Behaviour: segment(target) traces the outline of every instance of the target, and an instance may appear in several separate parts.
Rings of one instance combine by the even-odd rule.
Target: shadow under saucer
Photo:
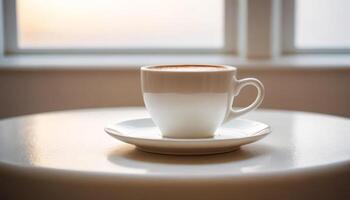
[[[163,164],[184,165],[195,165],[228,163],[232,163],[244,161],[263,156],[268,155],[271,150],[271,147],[261,144],[255,144],[253,149],[249,146],[240,148],[235,151],[226,153],[207,155],[203,155],[191,156],[187,155],[185,156],[167,155],[151,153],[144,152],[137,149],[129,145],[116,149],[112,151],[108,154],[108,160],[112,163],[119,165],[126,162],[121,162],[121,159],[126,159],[131,161],[135,161],[145,163]]]

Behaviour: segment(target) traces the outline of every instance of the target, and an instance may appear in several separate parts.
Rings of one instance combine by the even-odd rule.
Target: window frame
[[[56,49],[48,48],[28,48],[22,49],[18,47],[17,32],[16,0],[2,0],[3,5],[4,39],[4,53],[7,54],[142,54],[146,53],[169,54],[173,54],[209,53],[226,53],[235,54],[237,50],[237,29],[238,18],[237,20],[238,7],[237,0],[224,0],[224,47],[222,48],[105,48],[107,49],[99,48],[60,48]]]
[[[282,50],[283,54],[339,54],[350,53],[350,48],[310,48],[304,49],[296,48],[294,44],[295,40],[295,22],[296,14],[295,10],[296,6],[296,0],[285,0],[283,1],[282,2],[282,22],[281,29],[282,27],[281,33],[283,37],[282,41]]]

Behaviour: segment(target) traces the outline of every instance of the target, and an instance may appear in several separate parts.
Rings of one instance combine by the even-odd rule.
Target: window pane
[[[295,38],[295,44],[296,48],[350,48],[350,0],[296,0],[296,15]]]
[[[19,48],[222,48],[224,44],[224,0],[97,0],[17,0],[18,40]]]

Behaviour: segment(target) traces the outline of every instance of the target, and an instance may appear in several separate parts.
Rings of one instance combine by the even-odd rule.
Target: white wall
[[[139,70],[129,70],[106,69],[104,70],[61,70],[57,69],[37,70],[30,70],[0,69],[0,118],[35,113],[58,110],[97,107],[128,106],[143,105],[142,95],[140,89]],[[350,68],[339,69],[335,70],[331,68],[317,69],[287,68],[259,69],[243,68],[239,70],[239,77],[257,77],[263,82],[266,88],[266,97],[261,107],[270,108],[309,111],[326,113],[350,117]],[[242,91],[241,95],[237,100],[236,105],[242,106],[247,104],[254,99],[255,92],[253,88],[248,88]]]

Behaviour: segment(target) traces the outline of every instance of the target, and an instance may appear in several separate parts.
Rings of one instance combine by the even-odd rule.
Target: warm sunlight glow
[[[17,0],[18,26],[18,43],[20,48],[222,48],[224,43],[224,0],[98,0]]]

